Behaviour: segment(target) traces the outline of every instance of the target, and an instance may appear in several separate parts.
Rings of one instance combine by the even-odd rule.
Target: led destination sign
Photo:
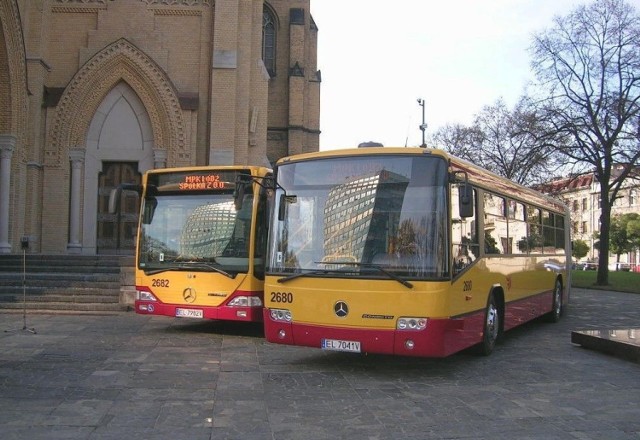
[[[149,176],[149,183],[156,186],[158,192],[175,191],[191,191],[224,190],[231,190],[235,189],[235,182],[239,172],[235,171],[215,171],[198,170],[196,171],[156,174]]]
[[[225,189],[232,185],[230,182],[226,182],[221,179],[219,174],[208,174],[204,175],[188,175],[184,177],[184,181],[178,183],[178,190],[196,190],[219,189]]]

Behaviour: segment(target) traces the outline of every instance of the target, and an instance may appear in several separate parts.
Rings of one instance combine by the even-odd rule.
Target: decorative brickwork
[[[90,4],[95,3],[104,4],[110,1],[115,1],[113,0],[55,0],[57,4],[58,3],[67,4],[72,4],[76,3],[81,4]]]
[[[211,6],[212,0],[139,0],[150,5],[159,5],[180,6]]]
[[[23,171],[23,164],[28,161],[27,138],[27,128],[29,124],[28,111],[27,60],[23,38],[20,13],[17,2],[13,0],[1,0],[0,5],[0,74],[0,138],[4,156],[0,174],[0,199],[2,207],[0,211],[0,253],[11,252],[21,234],[25,233],[26,193],[18,189],[26,187],[26,175]],[[7,140],[10,140],[12,153],[10,158],[6,157]]]
[[[0,104],[0,134],[9,133],[19,137],[23,136],[26,128],[27,102],[26,72],[26,57],[24,45],[21,36],[20,18],[17,6],[13,1],[0,1],[0,21],[2,25],[2,38],[5,46],[1,52],[3,57],[0,61],[1,78],[9,83],[3,84],[3,92],[9,92],[9,97],[0,97],[2,104]],[[24,148],[17,152],[19,159],[26,160]],[[22,139],[17,143],[20,144]]]
[[[75,146],[84,145],[88,127],[96,110],[108,92],[120,81],[126,81],[138,95],[148,111],[156,146],[173,145],[172,152],[185,160],[185,155],[189,153],[185,144],[184,124],[178,97],[174,87],[156,63],[125,39],[120,39],[91,58],[76,74],[64,92],[57,107],[57,116],[53,125],[51,142],[45,153],[46,166],[62,166],[63,149],[71,145]]]
[[[202,16],[202,11],[197,9],[174,9],[156,8],[152,10],[154,11],[154,15],[159,16]]]

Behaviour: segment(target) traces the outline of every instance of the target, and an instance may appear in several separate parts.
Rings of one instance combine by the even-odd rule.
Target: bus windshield
[[[159,193],[153,196],[148,196],[143,200],[138,261],[141,270],[159,272],[165,270],[216,271],[229,276],[248,271],[249,263],[251,220],[253,198],[252,194],[247,194],[239,211],[235,210],[233,194],[228,191],[225,193],[196,192],[192,193]]]
[[[387,155],[367,156],[358,155],[319,160],[282,163],[277,170],[277,189],[269,244],[268,273],[283,275],[283,280],[306,276],[340,276],[404,280],[409,279],[440,279],[449,276],[447,202],[448,167],[444,159],[432,156]]]

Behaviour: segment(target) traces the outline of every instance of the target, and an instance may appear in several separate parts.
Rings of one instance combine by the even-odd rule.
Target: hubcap
[[[497,338],[498,328],[498,313],[497,308],[492,303],[489,307],[487,315],[487,332],[491,340],[495,340]]]
[[[561,311],[561,303],[562,293],[561,286],[558,284],[556,285],[554,302],[555,306],[555,314],[559,316]]]

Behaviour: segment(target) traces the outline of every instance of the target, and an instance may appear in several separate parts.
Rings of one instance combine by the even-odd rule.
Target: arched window
[[[274,14],[270,8],[265,5],[263,8],[263,21],[262,44],[262,58],[265,66],[270,76],[274,77],[276,73],[276,19]]]

